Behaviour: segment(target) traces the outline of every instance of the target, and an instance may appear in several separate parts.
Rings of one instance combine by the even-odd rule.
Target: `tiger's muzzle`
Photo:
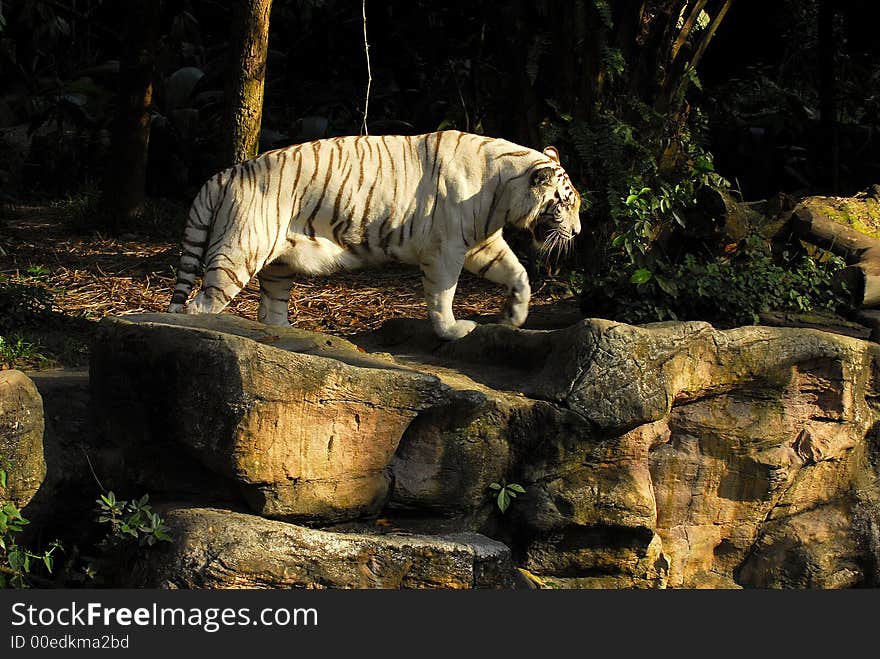
[[[565,222],[565,214],[556,209],[550,209],[541,213],[536,220],[532,230],[533,237],[536,243],[543,244],[552,238],[565,242],[573,240],[580,230],[580,223],[577,221],[571,224]]]

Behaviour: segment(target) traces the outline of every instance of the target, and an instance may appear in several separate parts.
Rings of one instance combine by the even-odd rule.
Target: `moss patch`
[[[876,239],[880,239],[880,201],[872,198],[832,197],[812,197],[802,202],[814,212]]]

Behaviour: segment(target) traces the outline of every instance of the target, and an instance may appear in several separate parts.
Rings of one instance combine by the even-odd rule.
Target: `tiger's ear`
[[[530,180],[532,187],[546,187],[550,185],[553,180],[555,175],[555,171],[553,167],[547,166],[546,167],[542,167],[533,172]]]
[[[543,149],[543,154],[548,157],[553,161],[558,164],[560,163],[559,153],[555,146],[548,146]]]

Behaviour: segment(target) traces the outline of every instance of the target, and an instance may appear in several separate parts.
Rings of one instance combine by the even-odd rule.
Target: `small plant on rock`
[[[162,517],[153,512],[149,504],[149,497],[146,493],[141,498],[129,501],[117,500],[113,491],[106,494],[102,494],[96,501],[98,505],[98,522],[109,524],[110,529],[101,544],[107,549],[115,545],[136,542],[137,547],[152,546],[158,542],[172,540]]]
[[[493,492],[496,498],[496,503],[500,511],[503,513],[508,509],[512,501],[519,494],[525,494],[525,490],[521,485],[514,483],[500,483],[494,482],[489,485],[489,489]]]
[[[126,582],[139,564],[143,563],[147,551],[158,543],[170,541],[171,537],[162,517],[153,511],[149,503],[149,496],[145,495],[138,499],[126,500],[118,500],[113,491],[108,491],[97,499],[97,522],[108,527],[105,534],[96,547],[99,551],[98,555],[92,558],[86,569],[87,576],[105,585],[113,585]]]

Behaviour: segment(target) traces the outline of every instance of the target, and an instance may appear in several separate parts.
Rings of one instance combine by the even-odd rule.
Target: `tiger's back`
[[[429,288],[439,287],[438,295],[453,287],[468,254],[490,243],[496,247],[488,253],[505,255],[501,230],[505,223],[534,222],[540,210],[533,195],[517,193],[526,174],[550,166],[563,173],[571,205],[578,202],[562,168],[545,154],[502,140],[453,131],[414,136],[353,136],[321,140],[271,151],[217,174],[204,185],[193,203],[184,235],[178,282],[168,311],[219,312],[257,274],[261,287],[260,321],[272,324],[286,324],[290,288],[297,273],[321,274],[393,260],[422,266],[430,315]],[[201,289],[189,306],[185,303],[202,263],[205,268]]]

